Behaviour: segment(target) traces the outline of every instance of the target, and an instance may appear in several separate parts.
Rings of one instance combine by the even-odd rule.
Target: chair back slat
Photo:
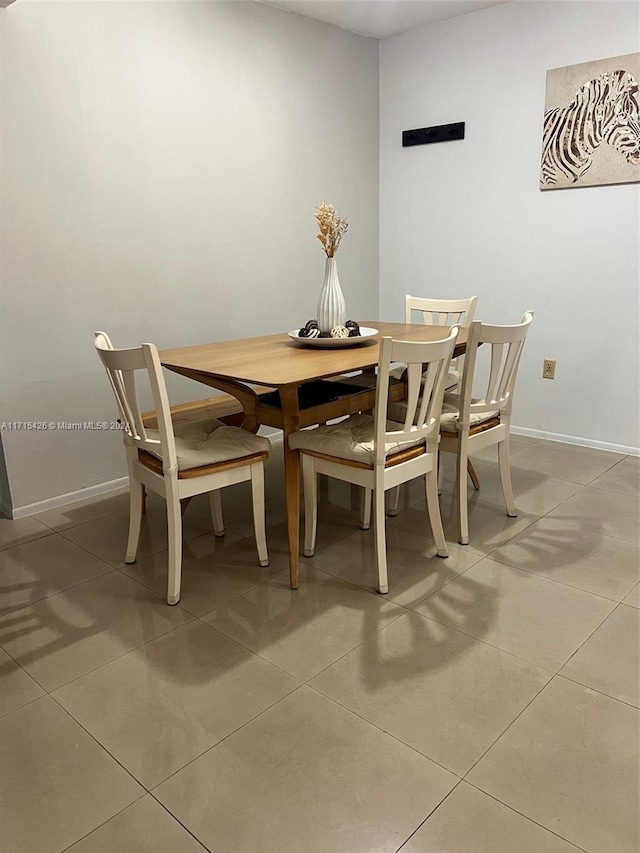
[[[123,436],[125,444],[162,456],[163,470],[168,471],[178,470],[174,436],[167,393],[157,349],[153,344],[143,344],[139,347],[128,349],[114,349],[108,335],[103,332],[95,332],[95,347],[106,371],[111,386],[115,396],[122,421],[124,425]],[[136,382],[136,375],[143,371],[147,376],[153,399],[157,420],[157,430],[160,438],[150,437],[143,421]]]
[[[375,421],[374,461],[376,465],[384,465],[387,444],[415,439],[438,442],[440,417],[447,374],[459,329],[457,325],[450,330],[448,337],[440,341],[426,342],[396,341],[389,337],[383,337],[381,343],[374,415]],[[387,430],[387,411],[390,365],[398,362],[406,364],[408,381],[406,404],[407,408],[404,424],[393,430]]]
[[[406,304],[405,321],[409,325],[412,321],[412,312],[418,312],[421,316],[422,322],[426,325],[435,325],[449,327],[456,325],[467,329],[473,321],[478,300],[477,296],[466,298],[449,300],[418,297],[406,295],[405,300]],[[464,354],[452,360],[452,366],[460,375],[464,368]]]
[[[147,435],[142,419],[136,385],[134,370],[127,370],[122,372],[127,405],[131,416],[127,420],[130,430],[135,437],[146,441]]]
[[[490,361],[490,370],[486,390],[483,398],[487,401],[495,401],[497,389],[503,376],[502,365],[503,360],[504,344],[496,343],[491,346]]]
[[[465,328],[471,325],[474,316],[478,297],[450,300],[425,298],[406,295],[405,300],[406,304],[405,321],[409,325],[412,321],[412,312],[416,310],[421,316],[422,322],[426,325],[436,325],[449,327],[455,324]]]
[[[499,410],[501,414],[507,415],[511,413],[514,389],[519,365],[526,337],[534,314],[530,311],[525,313],[520,324],[509,326],[488,325],[477,322],[472,323],[469,331],[460,398],[460,425],[464,427],[470,425],[470,416],[475,414],[480,415]],[[490,367],[485,393],[475,400],[472,396],[478,349],[481,345],[490,348]]]

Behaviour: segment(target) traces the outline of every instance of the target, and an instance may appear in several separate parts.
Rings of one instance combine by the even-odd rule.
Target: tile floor
[[[639,506],[640,459],[518,437],[513,441],[513,479],[519,518],[505,517],[492,450],[475,457],[483,488],[470,499],[471,546],[457,545],[450,458],[441,503],[451,552],[448,561],[436,558],[419,483],[404,489],[399,515],[388,521],[389,595],[376,595],[371,533],[358,530],[358,490],[323,482],[317,552],[303,564],[299,591],[288,590],[281,451],[275,447],[267,472],[270,568],[257,567],[247,493],[243,485],[225,491],[226,537],[212,536],[206,500],[193,501],[185,517],[183,593],[179,607],[165,606],[166,542],[162,501],[150,497],[138,564],[122,565],[127,521],[127,495],[116,495],[18,521],[0,520],[0,851],[7,853],[364,853],[630,853],[638,852],[640,559]]]

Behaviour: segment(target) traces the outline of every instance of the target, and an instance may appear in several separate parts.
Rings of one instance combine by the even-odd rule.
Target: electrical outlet
[[[556,360],[548,359],[543,360],[543,372],[542,376],[546,379],[555,379]]]

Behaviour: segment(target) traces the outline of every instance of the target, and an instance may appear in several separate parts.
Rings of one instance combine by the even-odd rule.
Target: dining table
[[[354,344],[354,339],[347,339],[343,346],[332,348],[293,338],[287,332],[240,339],[198,344],[160,351],[160,361],[166,369],[231,395],[239,401],[244,411],[242,427],[255,433],[261,425],[282,429],[283,440],[290,583],[292,590],[298,587],[300,504],[300,464],[298,452],[289,447],[288,436],[299,429],[323,423],[336,418],[372,409],[375,402],[375,368],[378,363],[381,338],[386,336],[405,341],[435,341],[447,337],[450,329],[446,326],[398,323],[373,320],[361,322],[360,327],[378,330]],[[389,390],[389,401],[402,399],[405,392],[404,381],[398,380]],[[453,358],[465,352],[467,329],[461,328]]]

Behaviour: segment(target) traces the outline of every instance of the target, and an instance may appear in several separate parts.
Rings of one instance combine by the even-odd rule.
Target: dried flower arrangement
[[[342,238],[348,227],[347,219],[337,214],[333,206],[323,201],[320,205],[316,207],[317,212],[314,215],[319,224],[320,232],[317,236],[321,243],[328,258],[333,258]]]

